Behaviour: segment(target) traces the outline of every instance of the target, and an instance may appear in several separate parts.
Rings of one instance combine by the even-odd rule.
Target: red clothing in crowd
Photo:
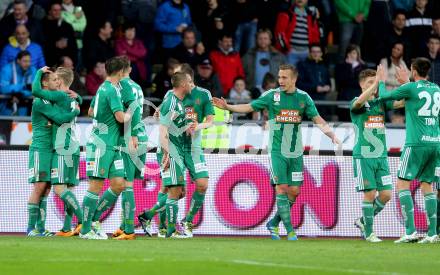
[[[89,95],[95,96],[97,91],[99,87],[104,81],[106,79],[104,79],[99,76],[93,71],[90,72],[90,73],[86,75],[86,78],[85,83],[87,91]]]
[[[220,80],[221,85],[223,89],[223,95],[224,97],[228,96],[230,90],[233,86],[233,82],[235,78],[239,77],[245,77],[245,75],[239,53],[234,51],[230,53],[226,54],[219,50],[213,50],[210,55],[210,59],[214,70],[217,74]]]
[[[143,44],[139,39],[134,39],[134,40],[132,45],[128,44],[127,40],[123,38],[116,41],[115,44],[115,51],[117,56],[126,55],[129,59],[138,69],[140,78],[145,81],[147,77],[147,70],[145,62],[145,58],[147,54],[147,50]]]
[[[285,12],[279,13],[276,24],[275,29],[275,47],[284,53],[288,53],[290,51],[291,47],[290,41],[293,33],[296,27],[296,20],[295,5],[292,8]],[[308,32],[308,36],[309,44],[320,43],[320,35],[319,24],[318,20],[314,14],[309,10],[307,10],[308,13],[307,18]]]

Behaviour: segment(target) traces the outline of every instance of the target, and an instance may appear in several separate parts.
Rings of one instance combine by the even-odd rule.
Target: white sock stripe
[[[36,150],[34,158],[35,160],[35,180],[37,181],[41,180],[39,178],[39,155],[37,151]]]

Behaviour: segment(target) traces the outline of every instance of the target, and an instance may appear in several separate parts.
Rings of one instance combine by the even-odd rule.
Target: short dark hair
[[[186,28],[182,33],[181,35],[183,39],[183,37],[184,37],[186,33],[193,33],[196,37],[196,31],[192,28]]]
[[[440,36],[439,36],[435,34],[431,34],[429,37],[428,41],[432,39],[435,39],[440,41]]]
[[[233,82],[235,85],[235,82],[240,80],[245,81],[245,80],[242,76],[238,76],[234,78]]]
[[[429,71],[431,67],[431,63],[429,60],[429,59],[422,57],[418,57],[412,62],[411,67],[417,72],[420,77],[427,77]]]
[[[309,46],[309,50],[310,50],[315,47],[319,47],[323,53],[323,49],[320,43],[311,43]]]
[[[194,79],[194,71],[191,66],[187,63],[183,63],[179,66],[181,66],[181,70],[180,71],[184,73],[189,75],[193,81]]]
[[[359,75],[359,82],[361,82],[365,80],[370,77],[376,77],[376,71],[372,69],[366,69],[362,71],[361,71]]]
[[[187,78],[187,74],[183,72],[177,72],[173,74],[171,78],[171,81],[173,88],[180,87],[184,82],[188,80]]]
[[[279,70],[281,71],[282,70],[289,70],[291,71],[293,76],[298,76],[298,72],[296,68],[291,64],[283,64],[279,66]]]
[[[134,22],[130,21],[126,21],[123,25],[123,31],[127,31],[125,30],[136,28],[136,26]],[[102,28],[104,27],[106,22],[100,27]]]
[[[266,73],[263,78],[262,85],[262,87],[266,87],[269,83],[277,83],[277,79],[276,78],[273,74],[269,73]]]
[[[224,39],[225,38],[233,38],[233,35],[231,33],[227,32],[223,32],[218,36],[218,40],[220,41]]]
[[[18,5],[22,4],[26,6],[26,1],[24,0],[15,0],[13,3],[13,5]]]
[[[31,56],[29,51],[25,50],[21,51],[17,54],[16,59],[17,60],[19,60],[26,56]]]
[[[395,20],[396,19],[398,15],[404,15],[406,19],[406,16],[407,12],[403,9],[396,9],[393,14],[392,19],[393,20]]]
[[[112,76],[126,68],[126,61],[120,56],[116,57],[113,57],[109,59],[105,62],[105,68],[107,75]]]

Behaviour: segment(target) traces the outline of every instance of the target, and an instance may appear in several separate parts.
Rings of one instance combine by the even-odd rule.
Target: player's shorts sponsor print
[[[294,158],[289,158],[282,156],[282,154],[278,152],[272,152],[269,157],[270,167],[271,180],[273,184],[286,184],[294,186],[298,186],[302,185],[304,179],[303,172],[303,156],[298,157]]]
[[[185,177],[185,168],[183,164],[183,159],[177,159],[177,161],[175,157],[170,157],[169,166],[165,171],[162,166],[162,164],[160,170],[162,181],[163,186],[168,187],[185,185],[186,184]],[[162,159],[163,155],[162,153],[157,153],[157,159],[160,165],[162,163]]]
[[[353,158],[353,162],[354,178],[356,187],[356,191],[361,192],[359,191],[379,190],[377,191],[388,190],[392,190],[392,178],[389,171],[389,167],[388,163],[387,158]]]
[[[200,152],[184,152],[184,164],[185,166],[189,171],[191,178],[193,181],[197,179],[203,178],[207,178],[209,177],[208,172],[208,170],[204,155],[202,151],[200,149]]]
[[[103,151],[103,150],[93,145],[88,144],[86,149],[87,153],[86,162],[86,171],[88,177],[99,178],[103,179],[108,178],[121,177],[125,177],[125,172],[123,159],[120,151],[110,150],[108,149]]]
[[[28,167],[29,171],[28,180],[29,183],[42,182],[50,182],[51,162],[53,153],[51,152],[41,151],[33,149],[29,149],[29,158]]]
[[[51,184],[57,185],[58,184],[67,184],[73,186],[79,185],[79,155],[63,155],[53,154],[51,169]]]
[[[427,182],[429,183],[436,182],[440,175],[440,171],[439,158],[440,156],[438,147],[430,146],[405,146],[403,150],[401,155],[397,174],[398,178],[405,180],[412,180],[417,179],[422,182]]]

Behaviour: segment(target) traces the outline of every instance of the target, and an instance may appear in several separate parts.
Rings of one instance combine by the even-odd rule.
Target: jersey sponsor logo
[[[51,171],[51,178],[58,178],[59,175],[58,170],[57,168],[52,168]]]
[[[185,118],[188,120],[197,120],[197,118],[198,114],[195,111],[193,107],[185,107],[185,115],[186,113]]]
[[[383,128],[385,127],[384,122],[384,116],[380,115],[376,115],[378,116],[368,116],[368,118],[366,122],[364,122],[364,128],[372,129]]]
[[[276,122],[285,123],[301,123],[302,119],[302,116],[301,116],[299,111],[297,110],[292,110],[282,109],[284,110],[280,110],[279,114],[275,117]]]
[[[421,141],[434,142],[440,142],[440,137],[436,136],[438,137],[435,137],[423,135],[421,139]]]
[[[124,169],[123,160],[116,160],[115,162],[114,160],[114,165],[116,170],[122,170]]]

